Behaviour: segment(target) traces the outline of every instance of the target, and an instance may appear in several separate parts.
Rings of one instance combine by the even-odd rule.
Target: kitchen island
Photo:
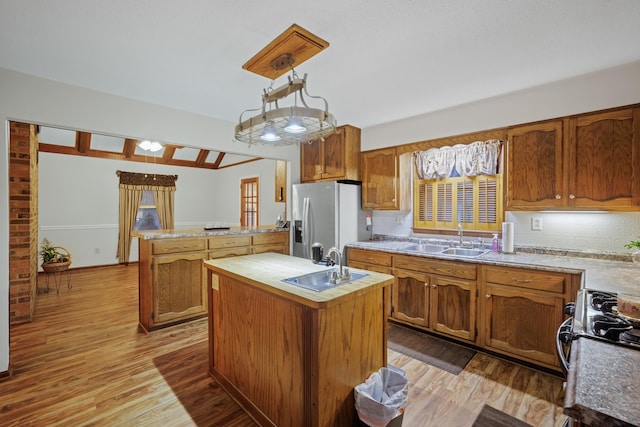
[[[393,280],[391,275],[359,270],[354,271],[369,274],[361,279],[319,292],[284,283],[282,279],[327,269],[308,260],[271,253],[260,254],[204,261],[208,272],[209,316],[209,374],[262,426],[352,426],[357,419],[352,389],[374,372],[387,364],[387,293]]]
[[[206,280],[203,260],[267,252],[289,253],[289,229],[269,225],[256,227],[240,227],[236,226],[213,230],[193,229],[171,229],[136,232],[139,242],[139,326],[146,332],[207,316],[207,299]]]

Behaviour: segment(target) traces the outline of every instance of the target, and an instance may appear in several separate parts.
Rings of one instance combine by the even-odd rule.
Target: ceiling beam
[[[91,133],[79,131],[76,131],[76,139],[75,144],[76,148],[79,153],[86,154],[90,149],[91,137]]]
[[[125,138],[123,149],[123,154],[126,159],[130,159],[135,153],[136,148],[139,141],[136,139]]]
[[[169,165],[213,170],[227,168],[262,159],[263,158],[257,157],[227,165],[220,166],[226,153],[223,152],[219,153],[214,163],[207,163],[206,160],[209,154],[209,150],[200,150],[195,160],[173,159],[176,148],[181,148],[180,146],[170,145],[165,145],[164,152],[162,157],[149,156],[134,154],[139,140],[126,138],[121,152],[115,152],[91,149],[90,144],[91,134],[83,132],[76,132],[76,146],[66,146],[51,144],[44,142],[39,142],[38,147],[38,151],[43,152],[116,160]]]

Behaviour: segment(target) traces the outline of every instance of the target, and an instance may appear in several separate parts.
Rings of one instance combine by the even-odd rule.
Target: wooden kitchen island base
[[[373,372],[386,365],[387,350],[385,293],[392,282],[392,276],[373,272],[364,279],[321,292],[315,292],[284,283],[281,279],[324,269],[304,259],[269,253],[207,261],[209,288],[210,375],[262,426],[352,426],[357,419],[354,403],[353,389]]]

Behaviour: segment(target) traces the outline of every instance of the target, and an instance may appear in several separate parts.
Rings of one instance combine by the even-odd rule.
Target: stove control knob
[[[575,312],[575,304],[574,302],[570,302],[566,304],[564,308],[564,312],[566,315],[573,316]]]

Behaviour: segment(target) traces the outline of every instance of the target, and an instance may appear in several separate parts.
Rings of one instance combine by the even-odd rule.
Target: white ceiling
[[[326,0],[318,2],[293,1],[129,0],[88,1],[84,0],[0,0],[0,66],[37,76],[235,122],[242,110],[259,107],[262,90],[270,85],[271,81],[240,68],[245,62],[294,22],[329,42],[331,46],[295,69],[299,75],[308,74],[307,88],[311,94],[325,97],[339,124],[347,123],[363,128],[640,60],[640,0]],[[282,76],[276,86],[287,80]]]

